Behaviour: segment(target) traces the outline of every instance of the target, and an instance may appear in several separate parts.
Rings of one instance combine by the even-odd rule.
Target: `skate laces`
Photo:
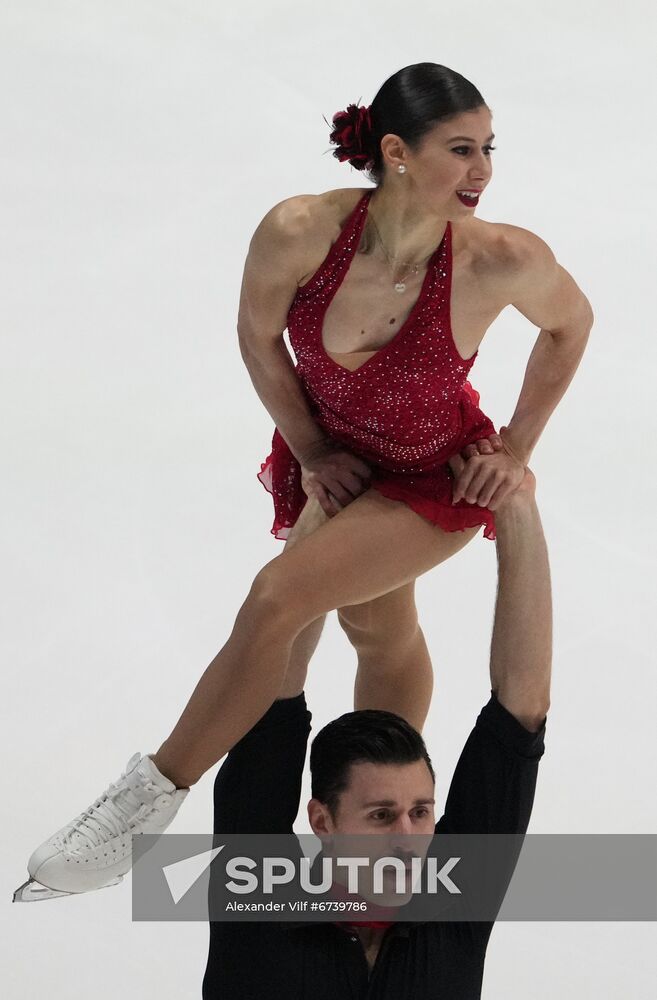
[[[63,838],[64,842],[74,848],[86,846],[97,847],[113,837],[131,833],[131,824],[157,808],[152,801],[143,802],[138,798],[130,787],[123,783],[127,772],[123,772],[118,780],[110,784],[103,794],[88,807],[74,822]],[[151,781],[145,780],[142,786],[146,791],[157,794],[163,792]]]

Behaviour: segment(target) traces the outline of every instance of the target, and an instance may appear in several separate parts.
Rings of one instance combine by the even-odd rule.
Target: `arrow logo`
[[[162,869],[166,879],[174,904],[178,903],[197,881],[206,870],[225,845],[217,847],[190,858],[184,859],[166,866]]]

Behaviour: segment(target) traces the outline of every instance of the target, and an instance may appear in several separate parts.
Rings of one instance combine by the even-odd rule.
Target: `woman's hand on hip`
[[[494,434],[487,438],[483,438],[465,447],[459,455],[453,456],[448,462],[456,478],[453,490],[453,505],[462,500],[494,511],[505,499],[519,487],[525,476],[525,466],[520,459],[507,448],[502,437],[498,434]]]
[[[323,442],[306,455],[301,463],[301,485],[307,497],[317,499],[325,514],[331,517],[370,487],[371,468],[363,459],[331,442]]]

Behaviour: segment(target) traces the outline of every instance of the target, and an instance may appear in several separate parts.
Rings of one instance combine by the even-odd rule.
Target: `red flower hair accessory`
[[[333,117],[333,129],[330,134],[330,142],[336,145],[337,149],[333,151],[333,155],[341,162],[347,160],[357,169],[361,170],[370,168],[373,164],[372,139],[372,124],[370,112],[370,107],[348,104],[346,111],[338,111]]]

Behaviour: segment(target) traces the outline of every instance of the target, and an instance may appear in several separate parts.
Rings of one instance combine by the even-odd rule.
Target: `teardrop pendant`
[[[403,282],[397,282],[394,287],[396,292],[401,293],[405,291],[406,287],[405,283]]]

